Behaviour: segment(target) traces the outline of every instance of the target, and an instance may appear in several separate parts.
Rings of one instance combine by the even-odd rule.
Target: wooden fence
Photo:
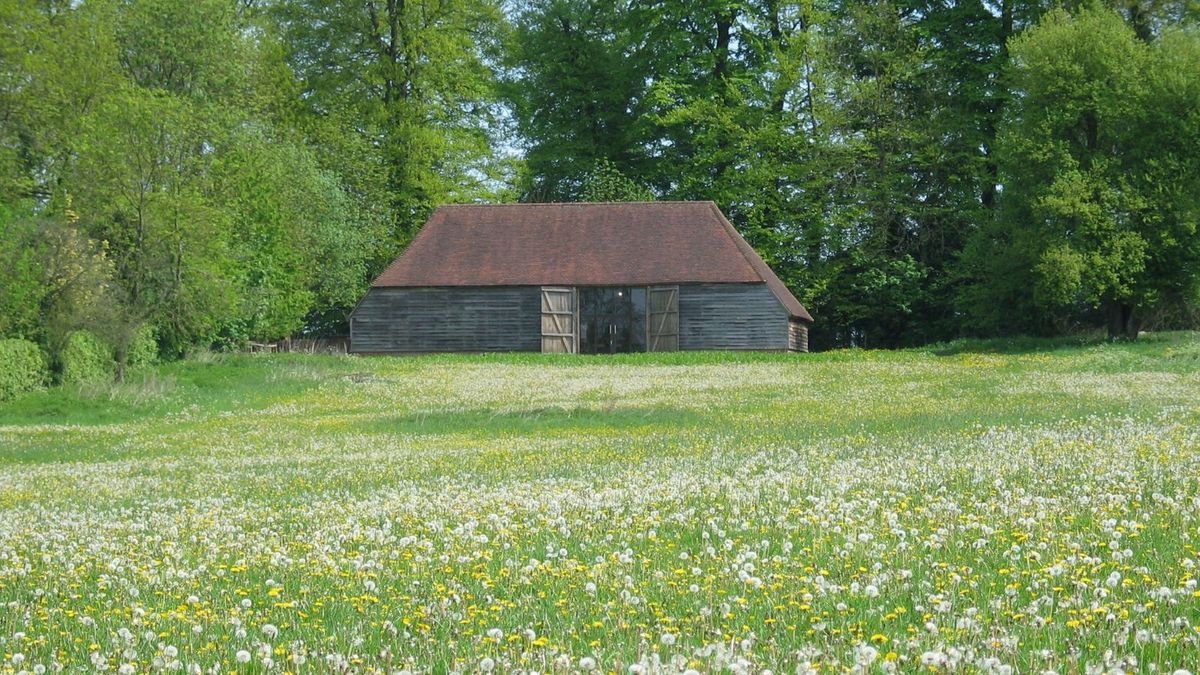
[[[344,354],[348,352],[349,342],[349,336],[334,336],[325,338],[287,338],[272,342],[251,342],[246,345],[249,352],[256,353],[281,352],[315,354]]]

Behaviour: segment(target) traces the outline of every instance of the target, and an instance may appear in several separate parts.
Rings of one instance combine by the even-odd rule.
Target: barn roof
[[[437,209],[403,254],[374,281],[373,287],[560,285],[597,286],[696,283],[766,283],[792,316],[811,321],[811,316],[712,202],[632,202],[628,203],[574,203],[443,206]]]

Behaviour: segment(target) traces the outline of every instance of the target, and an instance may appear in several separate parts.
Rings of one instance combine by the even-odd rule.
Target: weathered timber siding
[[[679,285],[679,350],[787,350],[789,346],[789,317],[785,308],[765,284],[699,284],[695,285]]]
[[[808,326],[806,322],[800,319],[790,319],[789,330],[789,350],[799,352],[808,352]]]
[[[465,287],[393,288],[372,288],[352,316],[351,352],[364,353],[541,351],[541,308],[539,287]],[[765,284],[695,284],[678,286],[679,350],[804,350],[807,346],[807,324],[790,321],[786,310]]]
[[[372,288],[352,316],[351,335],[351,352],[374,353],[524,351],[541,351],[539,288],[535,287],[461,287],[397,288]]]

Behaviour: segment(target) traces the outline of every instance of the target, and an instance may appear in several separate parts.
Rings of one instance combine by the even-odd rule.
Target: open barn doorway
[[[638,352],[646,351],[647,292],[645,287],[585,287],[579,289],[579,333],[581,353],[592,354]]]

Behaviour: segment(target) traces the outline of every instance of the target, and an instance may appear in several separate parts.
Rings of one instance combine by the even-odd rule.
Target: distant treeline
[[[1200,11],[1195,1],[1033,2],[1021,1],[533,0],[0,0],[0,336],[37,342],[54,366],[73,333],[86,328],[123,364],[151,337],[164,357],[202,346],[338,333],[368,282],[402,249],[436,204],[468,201],[713,199],[812,310],[814,345],[902,346],[969,335],[1050,334],[1106,326],[1114,337],[1135,336],[1139,327],[1195,327],[1200,311]]]

